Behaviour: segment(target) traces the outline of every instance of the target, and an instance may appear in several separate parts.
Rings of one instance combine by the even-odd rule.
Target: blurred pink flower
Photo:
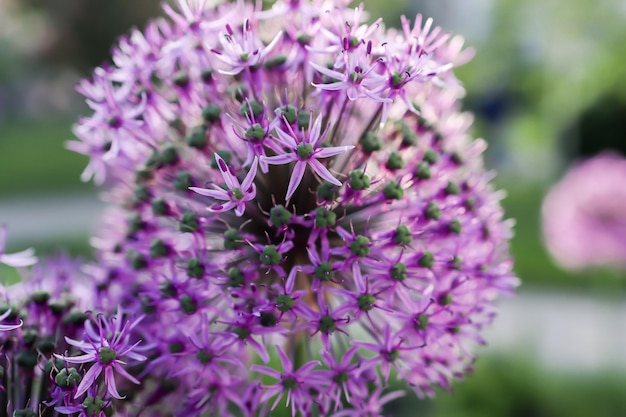
[[[569,269],[580,269],[593,266],[607,266],[626,269],[626,159],[614,153],[605,153],[574,165],[559,182],[555,184],[544,199],[542,210],[543,232],[545,243],[551,255],[563,267]]]

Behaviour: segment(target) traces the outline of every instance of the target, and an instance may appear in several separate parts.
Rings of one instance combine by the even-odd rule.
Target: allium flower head
[[[595,266],[626,267],[626,190],[623,185],[626,180],[626,159],[613,153],[604,153],[585,161],[580,162],[570,168],[563,178],[553,186],[545,198],[542,206],[544,240],[550,253],[559,264],[568,269],[577,269]]]
[[[123,39],[113,53],[113,64],[97,70],[92,80],[81,83],[81,91],[93,104],[94,114],[78,122],[79,140],[70,147],[91,157],[87,172],[108,183],[108,201],[117,207],[107,219],[107,239],[101,241],[97,274],[110,291],[110,303],[146,315],[140,327],[160,353],[149,359],[147,375],[172,381],[171,389],[180,400],[169,405],[180,415],[262,414],[286,404],[294,415],[325,415],[342,409],[344,398],[351,398],[358,410],[337,415],[378,414],[379,405],[396,397],[382,394],[393,369],[420,395],[433,393],[433,385],[449,387],[452,377],[463,373],[471,362],[470,346],[482,342],[479,331],[494,318],[493,299],[516,288],[507,246],[511,231],[481,162],[484,143],[467,135],[472,117],[459,111],[463,91],[451,68],[468,55],[450,36],[418,16],[413,26],[404,18],[402,31],[386,30],[380,20],[368,25],[362,6],[351,11],[344,1],[280,1],[267,11],[242,1],[209,8],[202,2],[178,0],[178,10],[165,7],[171,21],[159,20]],[[378,400],[367,401],[374,386]]]

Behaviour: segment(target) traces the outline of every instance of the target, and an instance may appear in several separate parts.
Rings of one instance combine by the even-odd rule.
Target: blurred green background
[[[455,385],[454,394],[440,392],[436,399],[415,403],[406,398],[388,413],[395,416],[488,417],[493,416],[550,417],[626,416],[626,283],[623,272],[596,270],[573,273],[561,270],[553,262],[542,245],[539,214],[542,197],[570,163],[608,148],[626,151],[626,2],[622,0],[422,0],[365,1],[372,16],[383,16],[388,26],[398,26],[400,14],[432,16],[445,30],[464,35],[467,45],[477,48],[476,58],[456,72],[467,88],[466,108],[476,114],[475,134],[488,140],[487,164],[499,172],[495,183],[509,194],[503,202],[509,216],[517,220],[516,235],[512,243],[517,272],[524,282],[518,298],[501,302],[502,315],[487,337],[489,345],[479,351],[474,373]],[[105,61],[116,37],[160,12],[157,0],[55,0],[0,0],[0,223],[10,223],[10,250],[34,245],[41,254],[64,248],[74,254],[89,255],[87,238],[101,210],[93,187],[78,180],[87,159],[64,149],[64,142],[70,139],[73,119],[88,112],[73,89],[77,81]]]

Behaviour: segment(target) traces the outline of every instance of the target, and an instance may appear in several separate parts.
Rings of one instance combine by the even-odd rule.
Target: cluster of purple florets
[[[35,417],[61,415],[88,417],[101,417],[112,414],[115,408],[112,402],[123,398],[117,387],[127,388],[140,382],[124,368],[132,369],[147,358],[140,353],[145,346],[129,331],[142,319],[124,315],[121,309],[114,318],[92,312],[98,292],[88,276],[80,273],[81,263],[61,255],[35,266],[22,282],[3,288],[0,321],[0,408],[2,415],[21,417]],[[27,266],[37,261],[27,252],[9,255],[0,261],[11,266]],[[101,390],[100,381],[105,381]]]
[[[513,292],[516,285],[507,246],[511,231],[482,164],[483,142],[467,135],[472,118],[458,110],[464,91],[451,69],[471,58],[460,38],[454,38],[418,15],[413,23],[403,18],[400,30],[385,29],[380,19],[368,25],[362,7],[348,9],[345,1],[279,1],[266,11],[243,1],[208,8],[204,1],[179,0],[177,10],[163,6],[169,20],[159,19],[121,39],[113,54],[113,61],[78,86],[94,113],[78,122],[70,148],[91,158],[83,177],[106,185],[109,208],[100,237],[93,240],[98,261],[88,268],[99,309],[121,306],[115,317],[91,316],[82,341],[69,336],[67,349],[81,355],[56,354],[65,364],[92,363],[72,395],[106,399],[120,415],[267,416],[286,408],[291,416],[379,416],[383,405],[401,394],[384,392],[391,379],[403,379],[419,396],[432,394],[435,386],[447,388],[472,365],[471,346],[482,343],[480,332],[494,317],[493,299]],[[121,402],[115,380],[128,384],[133,395]],[[122,354],[143,366],[134,373],[117,357]]]

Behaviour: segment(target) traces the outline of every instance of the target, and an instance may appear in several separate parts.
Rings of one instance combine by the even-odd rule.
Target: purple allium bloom
[[[265,399],[275,398],[274,402],[271,409],[274,410],[282,398],[286,395],[286,405],[291,408],[292,413],[292,417],[295,417],[298,410],[304,413],[312,407],[310,390],[325,390],[332,374],[328,371],[316,369],[321,364],[317,361],[310,361],[301,365],[298,369],[294,370],[292,361],[279,346],[277,347],[278,355],[281,365],[281,371],[264,366],[254,365],[250,369],[263,374],[267,375],[279,381],[275,385],[266,386]]]
[[[542,210],[544,241],[551,255],[563,268],[578,269],[595,266],[607,266],[622,269],[626,267],[626,190],[623,185],[626,180],[626,159],[614,153],[604,153],[590,159],[578,163],[571,167],[561,180],[552,187],[544,199]]]
[[[134,383],[139,384],[138,380],[127,372],[123,367],[128,364],[120,358],[126,357],[133,361],[140,362],[146,360],[145,356],[137,352],[140,341],[131,343],[131,332],[141,321],[143,317],[131,319],[124,319],[121,307],[115,316],[108,319],[101,314],[91,319],[96,322],[97,330],[93,328],[92,321],[88,320],[85,324],[85,340],[76,340],[66,337],[67,344],[79,348],[84,354],[77,356],[68,356],[55,354],[56,357],[70,364],[81,364],[88,363],[92,364],[90,368],[84,375],[80,384],[77,388],[74,398],[79,398],[91,387],[96,385],[99,376],[104,372],[106,390],[111,397],[118,399],[124,398],[118,393],[115,376],[117,374]]]
[[[17,253],[9,254],[5,253],[6,241],[8,232],[7,231],[7,226],[3,224],[0,224],[0,264],[4,264],[15,267],[21,267],[33,265],[37,262],[37,258],[34,255],[34,250],[31,248],[25,250]]]
[[[382,409],[385,404],[406,394],[402,391],[394,391],[381,396],[383,390],[379,389],[365,398],[360,399],[354,403],[354,409],[340,411],[331,417],[386,417],[382,414]]]
[[[289,200],[295,192],[303,178],[306,171],[307,165],[322,179],[337,186],[342,186],[341,182],[335,178],[321,162],[316,159],[321,158],[327,158],[351,150],[355,146],[324,147],[320,147],[322,141],[327,132],[329,126],[328,125],[325,132],[321,132],[322,117],[320,114],[313,123],[309,120],[309,130],[304,133],[304,129],[301,135],[297,134],[289,124],[285,123],[289,132],[285,132],[280,128],[276,128],[276,139],[284,148],[285,152],[271,157],[262,157],[265,163],[276,165],[281,165],[295,162],[287,190],[286,200]]]
[[[471,55],[460,42],[418,15],[413,25],[403,18],[401,30],[386,30],[381,21],[366,25],[362,6],[351,11],[344,0],[279,1],[267,11],[245,0],[208,7],[205,2],[178,1],[178,10],[164,6],[170,21],[159,20],[123,39],[113,53],[113,63],[79,88],[92,103],[94,115],[78,121],[79,141],[70,147],[92,156],[88,171],[108,185],[107,198],[112,207],[92,270],[99,278],[100,302],[145,317],[141,324],[142,339],[156,347],[144,373],[147,379],[171,381],[166,390],[175,398],[162,413],[197,415],[235,412],[252,415],[286,404],[294,415],[339,413],[348,397],[356,408],[339,415],[380,415],[380,405],[396,396],[384,394],[392,369],[420,395],[434,393],[433,385],[449,388],[453,377],[463,375],[473,360],[472,347],[483,342],[480,331],[494,319],[494,299],[513,293],[517,284],[508,250],[512,223],[503,219],[502,194],[493,190],[481,159],[486,144],[469,136],[472,116],[460,111],[464,90],[451,69]],[[137,395],[148,414],[156,401]],[[267,386],[263,375],[276,378],[276,383]]]
[[[99,395],[98,394],[98,386],[93,386],[87,391],[85,399],[79,402],[69,402],[64,405],[56,406],[53,410],[64,415],[70,415],[76,417],[105,417],[111,414],[111,399],[106,399]]]
[[[3,288],[2,301],[0,307],[1,327],[4,331],[0,333],[0,343],[2,350],[0,357],[0,368],[8,370],[0,380],[0,409],[11,415],[19,415],[29,410],[43,415],[57,405],[69,405],[73,402],[73,394],[84,372],[55,359],[54,354],[71,350],[64,337],[73,338],[84,331],[85,308],[93,308],[96,301],[92,284],[79,270],[81,263],[61,255],[37,264],[23,279],[20,283]]]
[[[215,154],[216,162],[226,184],[227,191],[215,185],[213,190],[196,187],[189,187],[189,189],[201,195],[210,197],[217,200],[227,202],[209,207],[210,210],[216,212],[227,212],[235,208],[235,215],[240,216],[244,215],[246,202],[253,200],[256,195],[256,187],[253,182],[257,171],[257,158],[254,159],[250,169],[242,182],[240,184],[233,169],[228,167],[222,158],[217,154]]]

